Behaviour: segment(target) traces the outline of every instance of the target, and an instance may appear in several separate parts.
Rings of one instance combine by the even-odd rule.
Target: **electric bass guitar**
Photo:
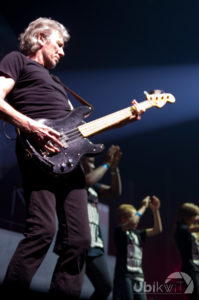
[[[26,137],[21,134],[20,137],[25,148],[29,156],[37,162],[38,162],[41,167],[49,173],[55,176],[66,175],[75,169],[84,155],[88,155],[90,156],[98,154],[102,152],[104,148],[104,144],[94,144],[87,138],[108,129],[122,121],[129,119],[133,115],[134,111],[133,105],[119,111],[115,112],[87,123],[84,120],[85,116],[89,114],[91,109],[89,106],[79,106],[70,112],[66,117],[59,119],[39,119],[38,121],[56,130],[60,133],[60,140],[64,147],[59,149],[61,151],[55,154],[43,152],[39,149]],[[146,110],[154,106],[161,109],[167,102],[171,103],[175,103],[175,98],[171,93],[151,94],[144,92],[146,96],[146,100],[137,104],[142,109]]]

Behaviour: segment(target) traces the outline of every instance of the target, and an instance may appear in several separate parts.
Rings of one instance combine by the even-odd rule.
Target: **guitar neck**
[[[134,110],[133,106],[131,106],[116,112],[110,114],[79,126],[78,128],[81,133],[83,137],[89,137],[105,130],[106,130],[122,121],[126,120],[133,115],[134,111]],[[153,106],[148,100],[147,100],[138,104],[139,108],[145,110]]]

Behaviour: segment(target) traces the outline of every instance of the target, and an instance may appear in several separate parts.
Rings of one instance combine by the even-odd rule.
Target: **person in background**
[[[82,161],[82,165],[85,171],[85,175],[88,194],[88,209],[89,223],[91,235],[91,243],[86,262],[86,273],[94,288],[94,291],[90,299],[95,300],[103,300],[107,299],[112,289],[112,281],[109,273],[102,235],[101,235],[98,205],[101,198],[115,198],[120,196],[122,192],[122,186],[119,168],[119,164],[122,153],[121,154],[119,146],[112,145],[107,151],[105,155],[103,165],[95,166],[95,157],[85,157]],[[100,182],[108,171],[110,178],[110,185]]]
[[[181,271],[189,275],[193,281],[193,293],[187,295],[188,299],[193,300],[199,300],[199,206],[193,203],[187,203],[182,204],[178,209],[174,236],[181,258],[182,265],[181,266]]]
[[[118,208],[118,216],[119,226],[115,230],[114,237],[116,249],[116,261],[114,278],[113,297],[114,300],[146,300],[146,295],[144,289],[144,274],[142,264],[142,245],[146,238],[154,236],[162,232],[162,224],[159,211],[160,205],[160,200],[155,196],[147,196],[142,200],[142,204],[139,210],[136,210],[134,206],[130,204],[121,204]],[[141,218],[148,207],[150,207],[153,215],[154,224],[152,228],[148,228],[139,230],[137,226]]]

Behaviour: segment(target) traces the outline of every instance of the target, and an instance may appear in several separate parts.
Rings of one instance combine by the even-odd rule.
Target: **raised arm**
[[[136,210],[132,210],[131,215],[123,222],[122,227],[124,231],[126,230],[130,230],[136,228],[138,224],[139,223],[142,216],[148,207],[150,202],[150,196],[146,196],[143,200],[142,198],[142,203],[140,209]]]
[[[110,185],[103,185],[102,183],[100,190],[100,195],[103,197],[117,197],[121,196],[122,192],[122,185],[120,173],[119,168],[119,164],[122,153],[120,151],[120,147],[118,146],[112,146],[114,150],[113,153],[112,158],[110,162],[110,174],[111,178],[110,181]]]
[[[150,196],[146,196],[146,197],[142,199],[142,204],[140,208],[138,209],[137,214],[137,215],[141,217],[145,212],[149,205],[150,201]]]
[[[162,223],[160,214],[159,210],[160,206],[160,201],[156,196],[152,196],[152,201],[149,205],[152,211],[153,215],[153,219],[154,223],[153,228],[148,228],[146,231],[148,237],[150,237],[158,234],[162,232]]]
[[[39,146],[45,150],[52,152],[57,152],[60,150],[53,144],[49,145],[48,140],[56,144],[61,147],[63,146],[59,140],[59,133],[51,128],[48,127],[36,121],[21,113],[15,109],[10,105],[9,105],[5,99],[10,92],[11,92],[15,85],[15,81],[11,78],[6,77],[4,76],[0,76],[0,119],[11,124],[22,131],[28,134]]]
[[[121,193],[122,186],[121,185],[121,181],[119,169],[118,165],[122,154],[120,150],[119,146],[112,145],[108,150],[105,155],[103,164],[95,168],[90,168],[90,172],[86,172],[86,182],[88,186],[92,186],[101,181],[105,174],[110,170],[111,181],[110,185],[101,184],[100,187],[100,196],[103,197],[108,197],[119,196]],[[89,164],[89,162],[86,163]]]

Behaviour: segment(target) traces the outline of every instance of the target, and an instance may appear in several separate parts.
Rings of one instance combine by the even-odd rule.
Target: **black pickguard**
[[[35,148],[33,144],[26,138],[22,137],[26,150],[31,153],[31,157],[40,164],[40,166],[48,172],[54,175],[64,175],[69,173],[75,169],[78,165],[81,159],[85,155],[96,155],[102,152],[104,148],[104,144],[94,144],[88,139],[83,137],[79,130],[78,131],[78,126],[84,124],[84,116],[88,114],[90,111],[89,107],[85,106],[80,106],[70,112],[65,118],[57,119],[40,119],[39,121],[48,126],[58,131],[61,135],[60,139],[64,146],[64,148],[60,148],[60,152],[55,154],[51,154],[43,156],[41,152]]]

